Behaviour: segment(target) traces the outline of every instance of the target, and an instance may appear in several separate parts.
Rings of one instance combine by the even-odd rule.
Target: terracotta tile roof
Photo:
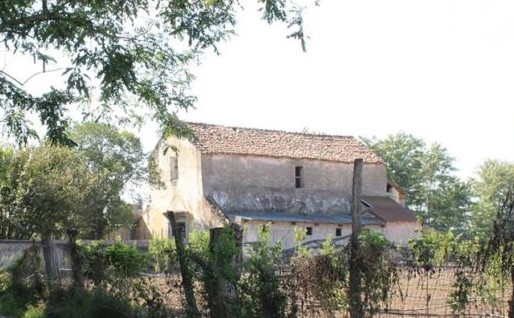
[[[367,163],[382,163],[382,160],[363,144],[354,137],[348,136],[321,135],[249,128],[229,127],[199,123],[185,123],[193,132],[194,137],[192,141],[202,153],[213,154],[233,154],[292,158],[321,160],[350,163],[360,157]]]
[[[417,222],[417,218],[415,216],[413,212],[399,204],[392,199],[388,197],[368,196],[364,196],[360,199],[364,204],[370,207],[370,212],[386,222]]]

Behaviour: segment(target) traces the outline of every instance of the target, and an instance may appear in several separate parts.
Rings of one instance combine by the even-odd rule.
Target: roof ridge
[[[187,121],[183,121],[187,125],[191,124],[194,125],[198,125],[216,127],[235,129],[240,129],[258,131],[272,132],[299,135],[309,136],[330,137],[334,137],[354,139],[354,140],[361,141],[354,136],[350,135],[341,135],[321,133],[308,133],[293,131],[283,130],[277,129],[257,128],[253,127],[233,126],[229,126],[218,124],[214,124],[199,122]]]
[[[183,122],[192,132],[191,142],[203,153],[218,154],[232,154],[301,159],[308,159],[351,163],[357,158],[363,158],[366,163],[383,163],[382,159],[375,154],[371,149],[360,140],[353,136],[318,134],[267,129],[239,127],[193,122]]]

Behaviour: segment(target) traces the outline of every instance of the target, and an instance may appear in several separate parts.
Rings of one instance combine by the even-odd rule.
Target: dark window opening
[[[177,229],[177,233],[173,236],[177,236],[181,237],[183,242],[186,242],[186,223],[184,222],[178,222],[176,223]]]
[[[335,236],[338,237],[342,236],[342,229],[340,228],[336,228],[335,232]]]
[[[313,233],[313,228],[311,227],[306,227],[306,235],[311,236]]]
[[[178,158],[176,157],[170,157],[170,179],[171,181],[179,179],[178,178]]]
[[[387,183],[386,188],[386,192],[392,192],[392,188],[391,184]]]
[[[303,167],[299,166],[296,166],[295,169],[295,187],[298,188],[302,188],[303,186],[302,173],[303,175]]]

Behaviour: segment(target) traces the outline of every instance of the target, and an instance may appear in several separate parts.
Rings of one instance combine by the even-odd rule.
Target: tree
[[[486,238],[490,236],[494,220],[498,211],[505,199],[510,188],[514,183],[514,164],[495,160],[487,160],[479,167],[476,176],[470,180],[472,192],[475,202],[472,207],[471,222],[471,230],[472,234],[480,238]]]
[[[455,176],[454,159],[449,155],[447,150],[438,143],[434,143],[427,147],[424,141],[409,134],[399,133],[381,140],[364,138],[364,142],[384,160],[387,170],[388,178],[407,191],[407,206],[417,213],[418,217],[422,219],[424,224],[439,230],[455,229],[462,232],[467,226],[467,214],[469,207],[469,193],[467,185]]]
[[[22,174],[23,168],[28,158],[25,152],[18,152],[9,147],[4,147],[0,149],[0,239],[25,239],[31,236],[30,227],[20,218],[21,214],[16,211],[20,179]]]
[[[85,205],[83,209],[88,212],[82,214],[83,222],[81,236],[87,238],[101,239],[108,232],[119,225],[126,225],[132,221],[133,213],[133,207],[122,200],[122,195],[127,193],[132,185],[133,190],[149,177],[149,173],[140,140],[131,133],[126,131],[120,131],[113,127],[104,124],[89,122],[77,126],[72,129],[70,136],[77,144],[74,152],[87,163],[89,173],[95,175],[96,179],[85,199]]]
[[[8,132],[21,143],[36,135],[35,129],[26,119],[29,114],[36,114],[43,126],[47,128],[47,138],[53,143],[70,145],[74,143],[68,133],[70,110],[77,106],[85,119],[110,121],[115,118],[123,122],[138,122],[149,118],[159,123],[164,135],[185,133],[185,128],[179,124],[175,110],[193,106],[195,98],[188,93],[189,85],[193,77],[187,69],[189,63],[199,54],[209,48],[217,50],[217,44],[233,33],[236,22],[236,11],[241,5],[238,1],[212,0],[167,0],[159,1],[137,0],[5,0],[0,2],[0,41],[4,48],[15,56],[29,56],[41,69],[26,80],[0,69],[0,105]],[[263,19],[269,23],[282,22],[292,29],[290,37],[299,39],[305,48],[301,9],[289,0],[258,0]],[[38,73],[61,71],[62,85],[51,87],[40,95],[31,94],[25,87],[26,82]]]
[[[61,237],[67,229],[78,229],[82,238],[101,239],[111,230],[120,225],[128,225],[133,219],[133,207],[124,201],[123,197],[130,186],[136,187],[149,176],[145,155],[141,148],[140,140],[132,134],[99,123],[86,123],[73,128],[71,135],[77,143],[76,148],[67,148],[45,145],[40,147],[15,150],[10,148],[0,149],[0,203],[0,238],[24,238],[50,236]]]

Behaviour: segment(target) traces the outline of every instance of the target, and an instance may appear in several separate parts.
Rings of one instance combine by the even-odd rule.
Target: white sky
[[[310,37],[307,54],[302,52],[298,41],[285,39],[288,32],[283,25],[269,26],[260,19],[253,1],[244,1],[247,9],[239,16],[236,36],[220,46],[222,55],[207,54],[195,69],[197,78],[192,91],[199,99],[196,109],[179,115],[184,120],[228,125],[299,131],[304,128],[332,134],[382,137],[401,131],[414,134],[428,142],[439,141],[455,157],[461,176],[467,177],[488,157],[514,162],[514,0],[322,0],[321,7],[311,7],[305,12],[306,31]],[[153,148],[157,139],[152,126],[141,131],[146,150]],[[36,80],[28,85],[38,85]]]
[[[455,157],[460,176],[469,177],[486,158],[514,161],[514,1],[510,0],[424,0],[323,0],[320,7],[309,8],[306,13],[307,32],[310,37],[307,54],[302,52],[298,41],[284,39],[287,32],[283,26],[268,26],[250,5],[239,18],[238,36],[221,46],[222,55],[209,54],[197,68],[194,90],[199,99],[196,110],[182,114],[181,118],[193,121],[230,125],[299,131],[303,128],[333,134],[382,137],[401,131],[413,134],[429,142],[438,141]]]

